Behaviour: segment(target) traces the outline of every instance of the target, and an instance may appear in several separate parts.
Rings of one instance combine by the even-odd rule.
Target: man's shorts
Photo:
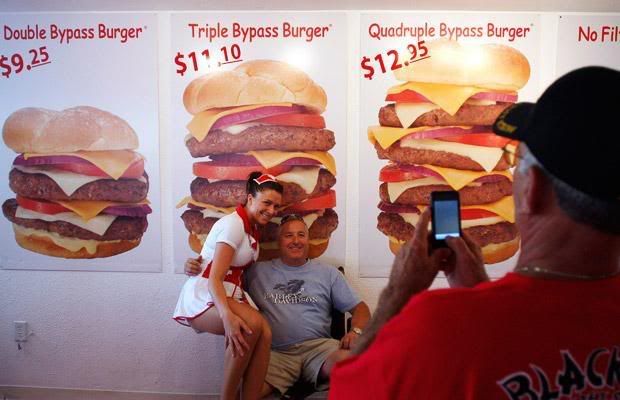
[[[326,390],[329,386],[329,382],[318,382],[321,368],[323,364],[329,355],[340,348],[340,341],[330,338],[321,338],[304,341],[293,345],[285,349],[272,350],[266,378],[265,381],[278,390],[283,394],[299,379],[312,383],[317,391]]]

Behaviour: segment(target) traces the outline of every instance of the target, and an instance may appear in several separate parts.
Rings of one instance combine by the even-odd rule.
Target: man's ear
[[[533,166],[527,170],[527,175],[528,185],[525,186],[523,195],[525,200],[524,203],[529,213],[539,213],[548,207],[550,202],[554,200],[554,195],[551,182],[542,169],[537,166]]]

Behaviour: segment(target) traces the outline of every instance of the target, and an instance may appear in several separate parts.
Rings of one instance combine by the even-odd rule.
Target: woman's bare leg
[[[253,355],[245,372],[242,387],[242,399],[248,399],[261,398],[266,375],[270,356],[272,336],[270,326],[263,317],[263,321],[262,333],[255,346]]]
[[[228,303],[231,311],[241,318],[250,328],[253,334],[246,336],[246,340],[249,346],[249,350],[244,352],[244,356],[234,357],[230,346],[225,350],[224,365],[224,378],[221,396],[222,399],[235,399],[237,394],[238,387],[250,361],[254,356],[256,344],[260,341],[266,322],[259,312],[248,305],[228,298]],[[206,332],[220,335],[224,335],[224,328],[216,308],[213,307],[192,322],[192,327],[202,332]],[[261,386],[255,389],[252,386],[244,390],[243,398],[259,398]],[[263,374],[260,381],[262,386],[268,362],[268,352],[266,360],[261,360],[265,365]],[[269,330],[269,343],[271,336]]]

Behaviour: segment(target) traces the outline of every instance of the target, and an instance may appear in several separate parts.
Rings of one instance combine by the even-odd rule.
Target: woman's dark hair
[[[272,180],[268,180],[260,184],[256,181],[263,173],[259,171],[255,171],[250,174],[246,183],[246,192],[256,198],[257,192],[261,192],[268,189],[273,190],[281,194],[283,193],[283,188],[281,184],[277,182]]]

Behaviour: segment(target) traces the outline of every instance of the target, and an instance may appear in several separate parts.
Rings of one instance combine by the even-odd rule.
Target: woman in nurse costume
[[[259,251],[257,225],[266,225],[275,214],[280,206],[283,189],[273,176],[253,171],[246,184],[247,200],[245,205],[239,205],[234,213],[224,216],[214,224],[209,233],[201,251],[202,267],[201,274],[189,278],[183,286],[174,314],[174,319],[181,324],[192,327],[198,332],[205,332],[225,336],[226,348],[224,366],[224,378],[221,397],[225,399],[235,399],[241,382],[242,398],[247,399],[259,398],[266,373],[270,355],[271,333],[269,325],[258,311],[248,295],[243,289],[241,276],[243,271],[249,267],[257,260]]]

